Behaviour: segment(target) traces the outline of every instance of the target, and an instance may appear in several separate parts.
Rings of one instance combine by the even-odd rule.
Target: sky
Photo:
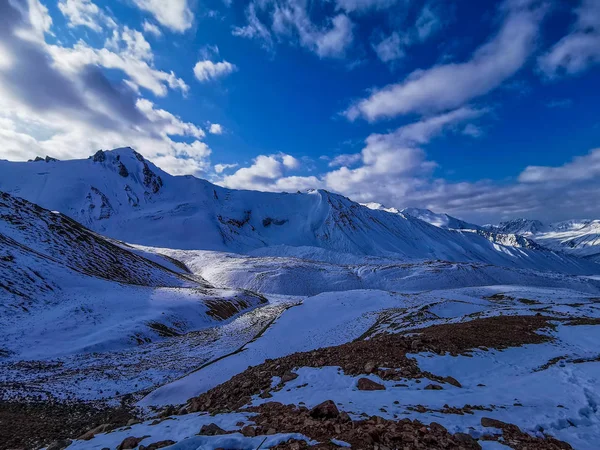
[[[173,175],[192,174],[229,188],[292,192],[313,188],[328,189],[360,202],[377,202],[391,208],[420,207],[481,223],[524,217],[549,221],[600,216],[600,0],[489,0],[484,2],[429,0],[0,0],[0,159],[25,160],[47,155],[60,159],[86,158],[97,150],[130,146]]]

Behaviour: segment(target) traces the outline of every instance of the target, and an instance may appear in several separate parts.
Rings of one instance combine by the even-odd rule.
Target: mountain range
[[[337,194],[322,190],[291,194],[233,190],[221,187],[191,176],[170,176],[129,147],[110,151],[100,151],[86,160],[57,161],[52,159],[22,163],[0,161],[0,190],[30,201],[50,210],[59,211],[95,231],[112,238],[139,245],[177,249],[228,251],[248,254],[269,252],[270,256],[293,256],[302,254],[302,248],[319,249],[327,260],[327,252],[410,260],[437,259],[458,262],[480,262],[502,266],[546,270],[560,270],[564,273],[594,273],[596,266],[580,259],[534,246],[528,241],[499,233],[470,228],[467,223],[450,217],[431,214],[415,216],[415,209],[397,213],[363,206]]]

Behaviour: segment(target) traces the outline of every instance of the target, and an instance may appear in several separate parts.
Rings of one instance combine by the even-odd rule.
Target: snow
[[[198,395],[222,383],[248,367],[262,363],[267,359],[272,359],[296,352],[305,351],[327,346],[339,345],[360,337],[377,319],[377,313],[385,309],[406,306],[411,302],[401,296],[382,291],[352,291],[341,293],[327,293],[308,298],[300,305],[290,308],[257,340],[246,345],[241,352],[219,361],[205,368],[157,389],[140,402],[141,406],[176,404],[184,403],[190,398]]]
[[[444,214],[413,208],[400,211],[377,204],[360,205],[339,195],[321,190],[292,194],[229,190],[190,176],[172,177],[128,148],[99,153],[86,160],[15,163],[0,160],[0,190],[10,194],[0,194],[0,383],[6,395],[45,393],[60,398],[119,401],[124,394],[132,394],[147,414],[154,405],[182,404],[252,366],[293,353],[342,344],[369,334],[411,332],[430,325],[456,323],[488,316],[545,314],[559,318],[600,316],[600,265],[593,262],[600,244],[598,220],[572,221],[548,225],[526,219],[482,228]],[[367,377],[386,386],[386,391],[358,391],[357,378],[343,373],[339,367],[297,368],[298,376],[267,400],[312,406],[329,399],[356,418],[364,414],[441,423],[452,432],[466,432],[476,438],[500,431],[480,426],[481,416],[513,423],[532,434],[548,433],[580,449],[593,449],[600,438],[600,366],[598,348],[600,326],[559,324],[551,333],[553,341],[503,350],[474,351],[471,357],[427,354],[413,355],[422,370],[458,379],[462,388],[445,383],[442,390],[424,390],[429,380],[383,381],[371,374]],[[252,421],[251,414],[237,412],[217,415],[191,414],[173,417],[152,426],[153,419],[70,445],[72,449],[116,447],[128,436],[147,436],[143,445],[172,438],[177,449],[269,447],[292,438],[309,440],[295,433],[247,438],[237,432],[221,436],[197,436],[202,424],[214,423],[231,432]],[[487,410],[459,415],[440,412],[446,406],[482,405]],[[484,449],[507,448],[500,443],[480,441]],[[219,318],[218,306],[232,313]],[[421,413],[412,408],[419,405],[429,409]],[[253,405],[267,401],[256,396]]]
[[[0,161],[0,190],[26,199],[52,210],[60,211],[96,231],[115,239],[142,245],[175,249],[229,251],[246,254],[267,247],[274,251],[297,247],[313,248],[363,256],[375,256],[404,260],[439,259],[458,262],[480,262],[494,265],[579,274],[597,274],[599,265],[547,251],[515,249],[509,246],[498,246],[483,236],[438,228],[411,216],[380,209],[370,209],[341,196],[322,190],[292,194],[229,190],[190,176],[174,177],[161,170],[130,149],[124,148],[106,152],[92,159],[51,162],[23,163]],[[271,256],[288,256],[282,253]]]

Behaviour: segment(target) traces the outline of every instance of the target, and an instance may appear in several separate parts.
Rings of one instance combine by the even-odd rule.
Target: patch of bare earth
[[[550,341],[550,336],[539,334],[538,330],[552,328],[551,318],[540,316],[499,316],[460,323],[438,325],[414,331],[410,335],[394,334],[379,335],[367,340],[356,341],[338,346],[323,348],[312,351],[295,353],[275,360],[268,360],[233,377],[228,381],[189,401],[188,411],[228,412],[236,410],[249,403],[253,395],[260,395],[268,399],[273,377],[281,377],[283,383],[295,378],[294,368],[305,367],[339,366],[348,375],[374,374],[385,380],[394,380],[426,378],[431,380],[461,386],[456,380],[421,371],[415,359],[408,357],[408,353],[426,352],[459,354],[478,348],[494,348],[498,349]]]
[[[130,420],[136,420],[130,409],[125,407],[113,408],[80,402],[63,403],[50,401],[36,402],[8,401],[0,401],[0,449],[28,449],[39,448],[49,445],[54,442],[61,441],[80,436],[92,429],[104,425],[105,431],[126,425]]]
[[[500,316],[478,319],[463,323],[437,325],[403,334],[386,334],[337,346],[297,353],[274,360],[268,360],[233,377],[228,381],[189,401],[185,408],[187,412],[207,411],[212,413],[236,411],[247,406],[255,394],[263,398],[271,398],[271,391],[282,389],[285,383],[296,378],[294,369],[306,367],[340,366],[347,375],[374,374],[385,380],[393,380],[427,378],[442,384],[447,383],[461,388],[460,382],[450,377],[443,377],[420,370],[415,360],[406,354],[425,352],[460,354],[476,349],[498,349],[550,341],[552,337],[538,332],[554,328],[553,318],[541,316]],[[344,412],[339,412],[333,402],[326,402],[331,413],[316,414],[305,407],[272,402],[247,409],[259,414],[253,418],[256,427],[246,427],[241,431],[249,436],[293,432],[301,433],[319,442],[318,448],[332,448],[337,447],[330,439],[336,439],[350,443],[354,448],[405,449],[461,449],[481,448],[472,437],[460,433],[452,435],[441,425],[434,423],[428,425],[406,419],[396,421],[374,416],[365,420],[354,421]],[[569,449],[568,444],[549,438],[535,438],[519,430],[517,426],[506,424],[504,432],[519,449]],[[276,447],[296,450],[307,446],[306,442],[293,440]],[[455,414],[470,414],[475,409],[486,408],[469,406],[468,410],[455,410],[449,407],[445,412]],[[273,377],[281,377],[279,385],[272,388]],[[489,439],[498,440],[500,435]]]

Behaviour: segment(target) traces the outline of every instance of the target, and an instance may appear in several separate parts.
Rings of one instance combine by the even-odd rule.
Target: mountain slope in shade
[[[322,190],[293,194],[230,190],[190,176],[176,177],[167,174],[128,147],[108,152],[100,152],[86,160],[59,161],[20,163],[0,162],[0,189],[35,202],[48,209],[60,211],[98,232],[123,241],[156,247],[229,251],[248,253],[266,248],[281,256],[289,256],[299,248],[310,247],[357,255],[385,256],[403,259],[439,259],[453,261],[478,261],[497,265],[588,274],[598,272],[597,265],[552,252],[508,247],[472,232],[448,230],[433,226],[409,215],[370,209],[339,195]]]

